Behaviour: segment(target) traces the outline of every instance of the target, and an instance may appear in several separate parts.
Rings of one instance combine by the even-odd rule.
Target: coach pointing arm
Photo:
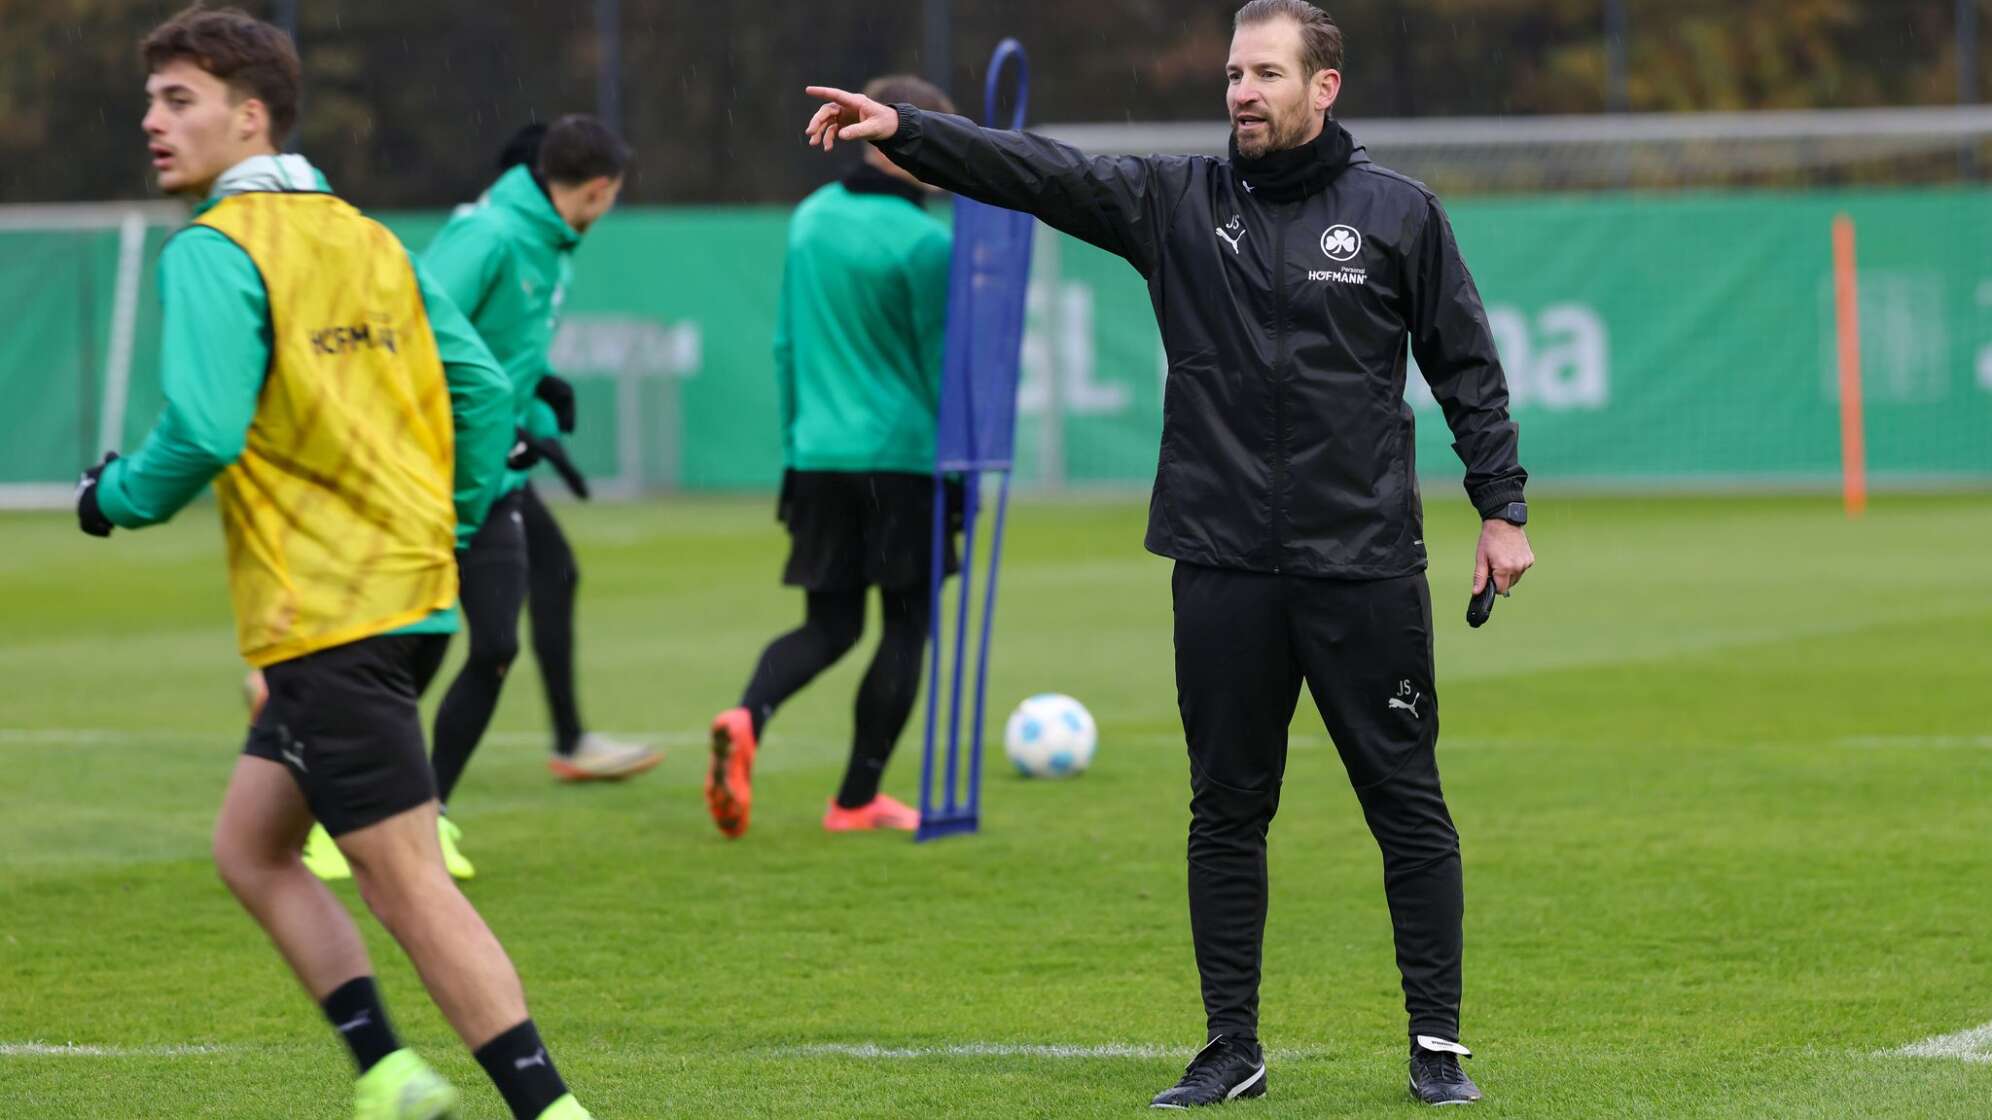
[[[838,140],[872,142],[897,164],[928,184],[995,206],[1029,213],[1051,226],[1125,258],[1145,276],[1152,271],[1159,249],[1161,196],[1171,192],[1164,169],[1170,161],[1128,157],[1091,157],[1072,147],[1030,133],[979,128],[961,117],[887,105],[849,91],[811,86],[806,93],[825,101],[808,125],[809,142],[830,151]],[[1175,184],[1175,194],[1185,187],[1187,179]]]
[[[830,151],[838,141],[869,141],[921,180],[986,203],[1033,214],[1049,225],[1123,257],[1153,283],[1177,226],[1210,238],[1208,223],[1187,221],[1181,207],[1209,205],[1191,197],[1198,189],[1194,164],[1184,157],[1097,157],[1030,133],[981,128],[959,117],[886,104],[840,89],[811,86],[807,94],[823,101],[805,130],[809,142]],[[1503,593],[1534,563],[1525,532],[1503,517],[1522,497],[1526,475],[1518,465],[1516,430],[1507,413],[1507,389],[1481,304],[1438,201],[1425,197],[1404,247],[1401,326],[1455,437],[1455,448],[1466,467],[1466,491],[1484,521],[1475,556],[1473,590],[1479,592],[1490,577]],[[1258,107],[1249,95],[1240,99],[1247,109]]]

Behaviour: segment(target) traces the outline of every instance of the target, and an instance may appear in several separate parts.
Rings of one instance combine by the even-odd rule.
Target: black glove
[[[569,457],[563,445],[556,438],[547,438],[537,442],[536,449],[545,463],[553,468],[576,498],[585,501],[591,497],[587,481]]]
[[[517,428],[515,432],[514,443],[506,456],[506,464],[509,469],[520,471],[528,470],[538,464],[542,456],[539,446],[523,428]]]
[[[570,383],[555,374],[546,374],[537,384],[536,397],[549,405],[553,412],[560,432],[570,434],[576,429],[576,402],[575,393]]]
[[[100,478],[107,465],[120,457],[115,451],[107,452],[97,464],[83,472],[77,485],[77,515],[81,532],[98,537],[108,537],[114,528],[113,524],[102,512],[98,498],[97,487]]]

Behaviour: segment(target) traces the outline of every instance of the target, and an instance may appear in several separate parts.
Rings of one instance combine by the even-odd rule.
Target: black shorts
[[[896,590],[926,586],[931,571],[934,485],[931,475],[900,472],[793,471],[786,475],[778,514],[791,535],[791,549],[782,582],[813,591],[851,591],[873,586]],[[943,546],[944,574],[955,574],[959,569],[954,524],[948,525]],[[960,508],[959,485],[947,485],[950,523]]]
[[[268,666],[263,670],[269,697],[247,738],[243,753],[284,765],[299,786],[314,816],[333,837],[363,828],[420,805],[437,795],[423,736],[414,677],[417,665],[448,645],[448,634],[371,637]]]

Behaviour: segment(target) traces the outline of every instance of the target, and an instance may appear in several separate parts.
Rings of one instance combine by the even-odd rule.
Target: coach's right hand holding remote
[[[1534,564],[1534,556],[1524,528],[1527,517],[1526,505],[1516,502],[1510,504],[1496,516],[1485,518],[1476,550],[1472,591],[1476,605],[1491,580],[1495,591],[1506,596]]]

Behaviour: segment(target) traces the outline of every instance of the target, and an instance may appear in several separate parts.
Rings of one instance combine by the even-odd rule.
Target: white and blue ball
[[[1083,773],[1092,761],[1097,743],[1097,729],[1093,717],[1079,701],[1061,694],[1047,693],[1033,696],[1023,701],[1008,719],[1005,730],[1005,752],[1010,761],[1023,776],[1040,778],[1063,778]]]

